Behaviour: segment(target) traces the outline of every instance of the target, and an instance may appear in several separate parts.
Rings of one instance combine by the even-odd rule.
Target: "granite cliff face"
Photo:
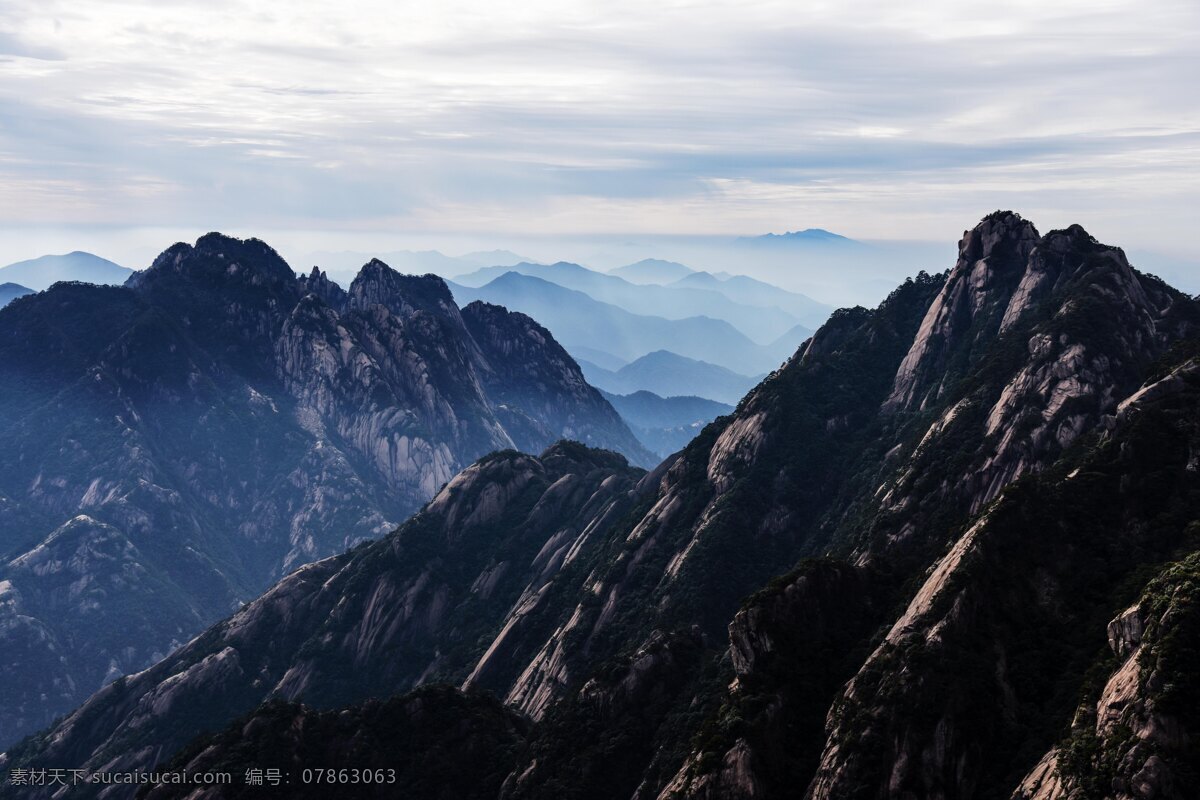
[[[1029,773],[1013,795],[1013,800],[1044,800],[1104,794],[1123,800],[1146,797],[1184,798],[1193,793],[1199,779],[1195,747],[1200,721],[1196,696],[1195,657],[1200,650],[1200,570],[1200,560],[1195,553],[1183,561],[1170,564],[1149,584],[1140,601],[1113,619],[1107,628],[1113,668],[1093,706],[1090,696],[1077,710],[1068,738],[1047,753]]]
[[[64,722],[7,754],[8,763],[148,764],[165,758],[132,735],[179,744],[196,722],[179,708],[211,708],[205,698],[241,698],[213,710],[202,726],[214,730],[273,694],[322,705],[350,703],[437,679],[491,693],[532,722],[496,795],[502,798],[667,798],[1022,797],[1187,796],[1199,773],[1189,704],[1200,682],[1188,659],[1192,643],[1190,562],[1197,540],[1200,303],[1131,268],[1120,250],[1099,244],[1078,227],[1043,235],[1014,213],[997,211],[964,236],[956,265],[942,276],[918,275],[873,309],[839,310],[789,361],[673,458],[642,475],[578,450],[557,473],[554,450],[535,462],[485,460],[465,471],[393,538],[308,567],[155,668],[97,695]],[[249,616],[258,630],[305,631],[272,640],[270,669],[248,658],[237,632]],[[369,553],[416,543],[405,580],[397,583],[395,562]],[[463,546],[480,524],[493,525],[484,548],[468,561]],[[474,628],[446,626],[469,608]],[[587,502],[558,500],[575,485]],[[421,583],[420,559],[433,570]]]
[[[621,515],[631,505],[641,473],[612,452],[591,450],[577,443],[559,443],[537,458],[508,450],[480,460],[450,481],[424,509],[388,537],[300,568],[250,604],[149,669],[108,685],[57,725],[53,736],[33,743],[45,756],[85,762],[93,769],[150,768],[162,756],[183,746],[200,730],[215,730],[269,698],[298,699],[325,707],[393,694],[431,681],[463,681],[476,668],[480,646],[502,622],[507,611],[529,607],[557,575],[590,549],[595,519]]]
[[[576,436],[647,463],[651,458],[544,328],[497,307],[473,308],[464,319],[441,279],[398,275],[378,260],[367,264],[346,292],[317,271],[301,279],[266,244],[209,234],[193,245],[176,244],[122,288],[63,283],[4,309],[0,317],[0,450],[0,579],[7,588],[0,618],[0,682],[7,686],[0,707],[0,746],[44,725],[116,676],[146,667],[296,567],[392,530],[469,462],[493,450],[518,447],[537,453],[560,438]],[[467,321],[485,317],[491,323],[469,330]]]
[[[1110,638],[1117,653],[1127,656],[1143,625],[1135,610],[1110,626],[1108,616],[1126,600],[1121,589],[1139,565],[1159,564],[1197,544],[1188,526],[1200,500],[1200,482],[1187,466],[1199,442],[1195,423],[1200,383],[1188,390],[1142,403],[1136,418],[1119,419],[1090,452],[1063,461],[1037,479],[1012,488],[975,520],[934,567],[905,610],[831,707],[823,756],[807,796],[814,798],[841,797],[866,785],[880,792],[936,797],[986,796],[1016,787],[1021,768],[1034,758],[1031,743],[1053,741],[1054,728],[1069,721],[1080,692],[1078,681],[1096,659],[1097,645]],[[1137,688],[1127,659],[1097,701],[1097,736],[1111,736],[1119,714]],[[1186,683],[1198,678],[1175,665]]]

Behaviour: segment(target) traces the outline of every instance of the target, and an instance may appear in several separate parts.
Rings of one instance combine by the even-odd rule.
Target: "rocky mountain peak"
[[[301,276],[300,283],[303,292],[313,294],[324,300],[327,305],[340,311],[344,310],[349,294],[337,284],[329,279],[327,273],[314,266],[309,275]]]
[[[244,240],[214,232],[201,236],[195,244],[177,243],[158,256],[149,268],[131,276],[127,285],[135,289],[152,289],[165,283],[185,282],[207,288],[226,287],[240,285],[289,291],[294,289],[296,276],[291,268],[276,251],[264,242],[253,238]]]
[[[895,378],[892,391],[882,408],[887,411],[927,409],[947,388],[997,334],[1009,330],[1025,312],[1054,288],[1068,263],[1077,266],[1087,260],[1087,255],[1097,251],[1120,253],[1117,248],[1103,247],[1078,225],[1042,237],[1028,220],[1011,211],[994,211],[961,237],[958,260],[949,272],[944,287],[930,308]],[[1133,276],[1129,273],[1129,290],[1135,292]]]
[[[980,260],[1012,261],[1025,259],[1040,237],[1034,224],[1012,211],[997,211],[985,217],[972,229],[965,232],[959,244],[959,261],[956,270],[963,266],[970,267]],[[1001,262],[994,266],[1003,266]]]
[[[443,280],[438,276],[431,274],[419,276],[401,274],[378,259],[373,259],[363,266],[349,288],[348,304],[350,308],[363,310],[373,305],[381,305],[402,318],[406,318],[419,311],[426,311],[437,314],[458,317],[458,310],[451,293]]]

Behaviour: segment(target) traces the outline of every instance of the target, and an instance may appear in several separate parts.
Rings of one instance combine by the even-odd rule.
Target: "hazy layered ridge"
[[[614,370],[606,369],[581,357],[577,360],[589,382],[599,389],[616,394],[632,394],[642,391],[652,392],[662,397],[700,397],[735,406],[756,384],[759,379],[739,374],[726,368],[694,359],[687,358],[665,350],[656,350]]]
[[[613,394],[601,391],[604,395],[645,445],[664,458],[684,448],[709,423],[719,416],[732,412],[734,407],[696,396],[678,396],[662,397],[647,391],[639,391],[626,395]]]
[[[578,346],[600,349],[625,361],[631,361],[650,352],[664,350],[731,369],[759,374],[778,367],[811,332],[802,326],[795,326],[767,344],[759,344],[725,320],[702,316],[673,319],[631,312],[617,305],[600,301],[581,291],[570,289],[539,277],[508,271],[478,289],[452,283],[451,287],[459,301],[483,300],[526,313],[545,325],[568,350]]]
[[[0,283],[0,307],[4,306],[15,299],[33,293],[33,290],[19,284],[8,282],[10,283]]]
[[[460,313],[441,279],[400,276],[378,261],[365,266],[347,293],[316,272],[301,280],[267,245],[210,234],[193,245],[174,245],[125,288],[62,284],[6,307],[0,315],[0,447],[8,454],[0,470],[0,580],[4,582],[4,702],[0,714],[5,743],[45,724],[117,675],[143,668],[295,567],[391,530],[468,462],[492,450],[516,447],[538,451],[564,436],[623,451],[642,464],[654,460],[546,331],[528,318],[478,304]]]
[[[618,306],[635,314],[675,319],[702,316],[725,321],[756,342],[767,343],[775,340],[803,322],[816,328],[832,310],[815,301],[750,279],[720,281],[705,273],[694,273],[668,286],[631,283],[614,274],[601,273],[565,261],[549,265],[522,263],[511,266],[487,267],[455,278],[454,283],[467,287],[479,289],[510,272],[539,278],[586,294],[595,300]]]
[[[132,270],[90,253],[76,251],[62,255],[48,255],[19,262],[0,268],[0,283],[12,282],[36,291],[43,290],[60,281],[73,281],[106,285],[121,285],[133,274]]]
[[[196,723],[183,709],[202,709],[216,728],[240,712],[212,708],[212,699],[255,702],[271,692],[341,703],[410,687],[411,674],[434,653],[451,654],[457,667],[443,675],[488,690],[536,721],[499,795],[503,797],[766,797],[808,786],[811,797],[885,796],[893,785],[921,796],[1007,796],[1068,730],[1076,703],[1111,708],[1090,695],[1082,673],[1105,645],[1105,623],[1131,603],[1162,564],[1198,546],[1188,526],[1199,512],[1192,458],[1198,397],[1186,348],[1200,325],[1197,302],[1130,268],[1119,250],[1100,245],[1078,227],[1046,235],[1011,213],[996,213],[965,234],[953,270],[905,282],[879,308],[839,310],[799,352],[677,456],[640,479],[576,450],[565,473],[547,462],[487,459],[466,472],[385,546],[428,541],[431,579],[410,594],[379,586],[415,580],[376,544],[307,568],[151,671],[100,693],[56,728],[11,753],[10,763],[151,764],[159,757],[144,742],[177,740]],[[1148,753],[1106,734],[1071,750],[1084,760],[1115,752],[1146,765]],[[266,631],[304,630],[342,604],[351,611],[315,630],[334,634],[299,647],[288,633],[262,653]],[[439,648],[430,644],[465,607],[474,626]],[[485,551],[464,560],[476,517],[493,524]],[[1191,755],[1155,750],[1160,760],[1185,777]],[[582,504],[545,500],[574,486],[590,499]],[[1146,698],[1153,700],[1157,684],[1125,681]],[[420,641],[420,646],[376,649],[376,642]],[[256,686],[253,677],[265,662],[272,678]],[[488,588],[511,579],[503,597]]]

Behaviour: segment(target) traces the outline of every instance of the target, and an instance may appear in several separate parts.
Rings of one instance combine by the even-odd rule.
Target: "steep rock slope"
[[[7,688],[0,706],[0,745],[46,724],[116,675],[143,668],[298,565],[384,533],[420,506],[467,463],[490,451],[517,446],[537,452],[566,435],[624,451],[643,464],[653,460],[556,343],[530,321],[493,308],[490,335],[502,329],[509,340],[475,339],[440,278],[401,276],[379,262],[369,263],[345,293],[317,272],[301,280],[266,244],[209,234],[193,245],[175,244],[124,288],[61,283],[0,312],[0,450],[0,578],[10,586],[0,623],[0,679]]]
[[[836,798],[864,791],[951,798],[1007,796],[1065,723],[1069,723],[1087,671],[1104,648],[1108,619],[1127,604],[1145,578],[1137,572],[1198,547],[1194,518],[1200,507],[1200,478],[1188,466],[1200,444],[1200,381],[1193,377],[1186,387],[1125,404],[1115,429],[1080,457],[1066,457],[1041,479],[1015,485],[971,524],[930,573],[906,609],[832,706],[826,745],[808,797]],[[1192,692],[1200,675],[1184,673],[1180,692]],[[1112,685],[1101,698],[1100,707],[1114,706]],[[1098,729],[1105,735],[1116,721],[1106,720]],[[1198,376],[1194,362],[1184,369]]]
[[[1200,647],[1200,554],[1194,553],[1182,561],[1169,565],[1149,584],[1139,601],[1109,622],[1107,633],[1112,656],[1103,664],[1112,668],[1098,695],[1092,690],[1073,718],[1070,735],[1042,758],[1013,795],[1014,800],[1030,800],[1111,794],[1118,798],[1152,797],[1185,798],[1200,784],[1200,755],[1196,744],[1200,729],[1198,686],[1195,673]]]
[[[643,466],[652,466],[659,457],[646,451],[602,394],[587,383],[579,368],[548,331],[528,316],[481,302],[473,302],[461,310],[465,325],[473,340],[480,348],[487,368],[481,371],[481,380],[500,420],[520,450],[539,451],[551,440],[569,439],[593,446],[619,450]]]
[[[959,262],[943,281],[925,278],[902,288],[877,311],[838,311],[794,360],[749,395],[729,422],[693,443],[667,471],[658,493],[640,520],[617,533],[625,545],[585,588],[603,601],[595,612],[584,602],[564,614],[563,627],[506,697],[537,719],[551,703],[574,703],[572,695],[611,654],[632,647],[654,627],[670,630],[697,623],[715,640],[740,598],[802,556],[828,553],[864,575],[839,600],[837,611],[866,635],[894,622],[885,611],[914,591],[913,580],[938,558],[967,522],[1011,481],[1047,468],[1085,431],[1098,429],[1170,344],[1198,330],[1196,302],[1130,269],[1119,250],[1102,246],[1077,227],[1040,237],[1029,223],[1010,213],[996,213],[963,236]],[[756,686],[761,708],[758,742],[770,741],[770,716],[783,716],[815,748],[790,754],[794,767],[754,750],[754,735],[714,741],[695,758],[707,770],[727,761],[743,786],[805,784],[818,760],[824,717],[839,681],[853,677],[855,663],[827,665],[826,695],[806,698],[802,707],[772,711],[776,694],[786,707],[788,687]],[[714,693],[710,684],[682,692],[680,706],[662,717],[656,756],[634,792],[652,797],[669,782],[677,795],[691,792],[687,775],[675,783],[667,763],[679,755],[678,719]],[[539,757],[538,746],[510,796],[533,796],[560,773],[563,763]],[[550,719],[534,733],[548,742],[572,736]],[[765,775],[744,772],[757,759],[770,764]],[[817,669],[808,663],[781,666],[782,673]],[[936,325],[945,314],[956,321],[954,328]],[[795,614],[822,614],[801,604]],[[603,796],[581,786],[576,796]]]
[[[663,465],[655,492],[629,521],[613,531],[608,551],[594,563],[587,579],[571,589],[554,631],[505,695],[509,703],[538,719],[529,753],[506,788],[505,797],[543,797],[545,786],[559,786],[563,797],[655,796],[678,769],[697,730],[719,705],[722,686],[733,677],[724,647],[725,629],[744,598],[807,555],[818,555],[827,547],[856,493],[844,488],[879,469],[890,446],[880,436],[892,422],[877,413],[924,312],[942,285],[941,279],[924,276],[903,286],[877,310],[840,310],[796,356],[746,397],[733,415],[710,426],[673,461]],[[620,671],[630,655],[657,637],[693,632],[704,646],[687,673],[667,683],[671,698],[646,711],[654,713],[634,729],[610,719],[606,738],[586,735],[587,727],[575,723],[593,677]],[[577,780],[578,775],[621,775],[618,785]]]
[[[865,583],[894,603],[915,592],[914,580],[954,542],[968,522],[1013,480],[1049,467],[1083,433],[1107,425],[1120,399],[1136,390],[1141,379],[1170,344],[1196,331],[1196,303],[1130,268],[1119,250],[1099,245],[1078,227],[1040,237],[1029,223],[1010,213],[997,212],[963,236],[959,261],[927,310],[880,408],[887,450],[876,478],[864,473],[829,549],[863,574]],[[785,728],[796,741],[822,741],[821,724],[833,697],[810,693],[811,685],[790,681],[788,674],[805,674],[816,667],[801,656],[776,665],[746,698],[733,691],[726,698],[719,735],[694,753],[671,785],[672,796],[712,796],[712,785],[743,787],[729,796],[759,797],[810,781],[819,752],[799,748],[783,760],[762,756],[764,738]],[[846,615],[855,604],[879,609],[878,599],[848,593],[837,613]],[[774,622],[782,628],[821,610],[800,608]],[[850,679],[858,666],[841,662],[841,681]],[[872,625],[890,627],[896,620],[879,613]]]
[[[55,727],[52,735],[28,740],[9,754],[10,764],[29,758],[52,758],[115,769],[147,768],[189,741],[199,730],[216,730],[271,696],[327,707],[392,694],[432,680],[464,680],[472,669],[481,649],[505,624],[505,617],[536,605],[554,576],[593,547],[598,528],[606,518],[619,518],[631,504],[640,473],[614,453],[590,450],[576,443],[559,443],[538,458],[509,451],[488,456],[455,477],[419,514],[386,538],[299,569],[262,596],[148,670],[109,685]]]
[[[698,575],[697,588],[683,596],[677,619],[692,617],[710,589],[721,589],[705,632],[686,624],[684,637],[656,635],[654,602],[624,605],[621,625],[596,624],[609,595],[595,578],[610,571],[617,582],[632,560],[653,556],[626,588],[647,599],[677,550],[640,548],[628,528],[678,510],[686,521],[701,513],[713,492],[707,477],[710,450],[723,465],[734,453],[714,446],[726,424],[707,429],[681,458],[640,479],[636,493],[629,477],[605,477],[615,494],[564,526],[556,503],[536,504],[533,511],[515,502],[487,461],[466,471],[396,536],[345,556],[304,567],[232,618],[149,670],[105,688],[50,731],[11,751],[8,765],[54,760],[98,767],[149,767],[202,728],[215,729],[274,693],[316,703],[352,702],[404,689],[421,680],[451,677],[509,698],[513,706],[536,715],[581,683],[592,665],[615,658],[607,675],[618,686],[629,672],[635,697],[656,690],[636,688],[661,672],[634,668],[638,663],[660,664],[661,642],[678,641],[692,655],[672,658],[670,691],[659,695],[638,737],[623,737],[635,772],[649,756],[636,740],[649,739],[701,660],[701,644],[724,626],[719,610],[732,607],[785,562],[795,543],[769,530],[762,535],[763,553],[749,565],[739,565],[736,581],[713,571]],[[516,594],[482,603],[475,634],[461,637],[443,669],[435,654],[447,652],[446,646],[414,647],[409,639],[423,628],[406,620],[442,619],[454,607],[435,582],[417,585],[422,563],[457,564],[460,559],[437,544],[473,520],[473,498],[504,526],[492,529],[529,544],[522,561],[467,541],[465,586],[484,594],[495,581],[504,580]],[[851,312],[828,335],[828,341],[859,330],[858,345],[899,325],[904,327],[871,379],[863,412],[883,401],[895,370],[939,280],[911,283],[883,313]],[[404,560],[414,571],[400,588],[389,575],[387,552],[400,540],[429,545]],[[345,608],[344,623],[352,628],[369,624],[371,634],[326,634],[324,622],[332,608]],[[832,398],[812,387],[820,408],[834,408],[864,393],[851,384]],[[440,517],[447,530],[446,537],[404,536]],[[722,547],[738,549],[736,512],[729,508]],[[788,409],[777,392],[767,390],[750,402]],[[804,409],[801,419],[815,432],[826,431],[825,420]],[[812,364],[783,371],[772,384],[824,367]],[[577,480],[565,475],[549,482],[556,493],[572,491]],[[826,473],[829,464],[813,461],[798,480]],[[495,468],[533,475],[534,467],[515,469],[504,459]],[[537,511],[539,524],[515,524]],[[380,580],[392,587],[373,600]],[[679,487],[684,482],[698,484],[688,495]],[[393,644],[375,650],[375,636]],[[598,632],[591,641],[572,630]],[[676,542],[691,529],[685,524],[674,536]],[[761,466],[764,474],[776,471],[774,463]]]

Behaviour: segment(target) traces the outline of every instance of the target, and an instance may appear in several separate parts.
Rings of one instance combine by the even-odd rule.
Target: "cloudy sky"
[[[1200,6],[1195,0],[1024,0],[892,2],[577,2],[320,2],[257,0],[0,0],[0,260],[70,249],[105,235],[125,243],[164,232],[262,232],[343,247],[360,237],[380,246],[471,237],[504,246],[519,235],[757,233],[820,226],[860,238],[951,239],[994,207],[1015,207],[1047,229],[1079,220],[1105,241],[1193,256],[1200,195]]]

